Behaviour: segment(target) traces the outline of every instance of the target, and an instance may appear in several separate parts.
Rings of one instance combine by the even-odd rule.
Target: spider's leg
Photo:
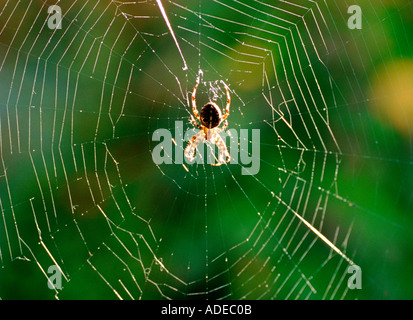
[[[213,143],[214,143],[218,146],[219,152],[218,162],[215,164],[211,164],[214,166],[219,166],[226,163],[230,161],[230,155],[227,149],[226,143],[225,142],[220,135],[216,132]]]
[[[230,109],[230,105],[231,101],[230,92],[228,87],[224,81],[222,79],[221,82],[224,86],[226,91],[227,100],[226,102],[225,113],[222,118],[222,121],[227,119],[226,118],[229,116]]]
[[[199,83],[200,82],[197,82],[192,93],[192,111],[198,121],[201,122],[201,120],[197,109],[196,102],[196,94]]]
[[[196,122],[195,118],[191,115],[191,120],[190,120],[193,125],[197,127],[197,128],[202,130],[203,129],[201,125]]]
[[[203,131],[199,131],[196,135],[193,136],[187,145],[185,149],[184,154],[188,161],[191,162],[195,160],[195,154],[196,148],[201,141],[202,141],[204,137],[204,133]]]
[[[228,126],[228,120],[226,120],[225,119],[224,124],[222,128],[220,128],[220,132],[223,131],[225,131]]]

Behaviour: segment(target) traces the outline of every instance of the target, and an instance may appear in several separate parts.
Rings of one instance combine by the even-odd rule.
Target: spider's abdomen
[[[215,103],[210,102],[203,106],[201,110],[200,116],[201,120],[203,126],[207,127],[209,129],[213,128],[219,125],[221,120],[221,112],[219,108]]]

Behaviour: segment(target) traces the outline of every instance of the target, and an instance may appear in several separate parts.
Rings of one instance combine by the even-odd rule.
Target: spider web
[[[57,1],[63,13],[62,29],[48,29],[48,8],[56,1],[6,1],[0,6],[0,107],[0,232],[0,298],[207,299],[342,299],[409,296],[410,289],[396,279],[384,278],[389,270],[400,270],[398,277],[406,277],[405,257],[412,245],[401,248],[411,224],[412,186],[413,151],[411,126],[405,134],[405,143],[387,127],[380,126],[369,110],[369,91],[380,74],[374,66],[399,57],[412,57],[410,29],[412,2],[363,1],[363,30],[350,30],[347,26],[347,5],[337,1],[108,1]],[[252,155],[252,130],[260,129],[259,158],[260,170],[256,175],[241,173],[250,166],[242,162],[215,167],[205,164],[154,164],[151,154],[157,142],[152,141],[153,132],[162,127],[172,132],[172,154],[164,153],[173,163],[188,141],[175,133],[177,121],[182,121],[185,130],[192,129],[190,95],[198,78],[200,83],[197,98],[198,109],[211,99],[223,108],[227,97],[220,81],[226,81],[232,95],[229,129],[248,130],[249,136],[240,136],[239,154]],[[347,267],[354,263],[363,269],[363,290],[349,290]],[[63,276],[62,289],[47,288],[48,267],[55,264]],[[379,35],[383,30],[394,34],[393,42]],[[373,98],[382,103],[389,94],[381,92]],[[383,172],[391,172],[398,184],[388,181]],[[385,234],[390,243],[379,242],[377,234]],[[402,92],[411,97],[411,87]],[[378,110],[379,119],[387,114]]]

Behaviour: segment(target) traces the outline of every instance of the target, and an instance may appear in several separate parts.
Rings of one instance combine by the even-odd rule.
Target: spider
[[[227,100],[226,102],[225,113],[223,116],[219,106],[214,102],[210,101],[202,107],[200,114],[198,112],[196,102],[196,93],[199,83],[197,82],[192,93],[192,111],[195,117],[195,119],[191,114],[191,121],[194,126],[201,130],[197,134],[192,137],[185,149],[184,155],[191,163],[195,158],[195,152],[196,148],[200,142],[208,141],[218,146],[219,152],[218,162],[211,165],[215,166],[219,166],[230,161],[230,156],[225,142],[218,133],[225,131],[228,125],[228,121],[227,119],[229,115],[231,98],[228,86],[221,80],[221,82],[224,86],[226,91]],[[218,127],[221,123],[225,124],[220,128]],[[198,125],[197,119],[200,123]]]

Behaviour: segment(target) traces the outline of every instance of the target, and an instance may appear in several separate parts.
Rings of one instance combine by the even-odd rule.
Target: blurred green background
[[[63,13],[62,29],[51,30],[47,26],[49,6],[56,2],[39,0],[23,2],[5,1],[0,6],[0,208],[2,215],[0,222],[0,299],[218,299],[412,299],[413,155],[413,1],[354,1],[362,10],[362,29],[348,29],[348,4],[341,1],[221,1],[162,1],[189,69],[184,70],[184,62],[154,1],[131,3],[104,1],[58,1]],[[256,176],[241,175],[241,164],[213,167],[208,165],[154,164],[150,151],[158,144],[152,140],[152,132],[163,127],[174,133],[175,121],[184,121],[185,129],[191,128],[189,98],[201,69],[201,81],[197,96],[198,108],[211,99],[225,106],[225,92],[218,81],[223,79],[230,87],[232,101],[228,127],[240,130],[260,129],[260,171]],[[294,216],[294,212],[305,218],[362,269],[362,290],[350,290],[347,286],[347,263]],[[62,289],[50,290],[47,286],[48,267],[56,263],[63,272]],[[187,143],[178,139],[179,149]]]

